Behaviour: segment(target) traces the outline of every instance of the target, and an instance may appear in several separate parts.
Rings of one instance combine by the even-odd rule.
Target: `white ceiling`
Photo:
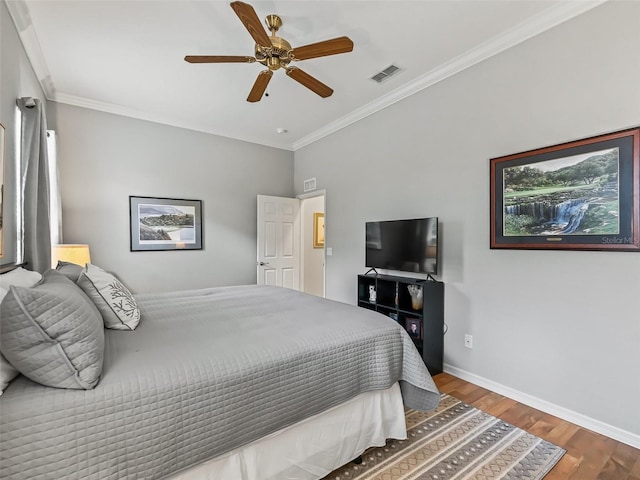
[[[248,104],[246,97],[263,66],[259,64],[187,64],[184,55],[253,55],[253,40],[227,2],[204,0],[66,0],[5,0],[31,62],[49,100],[139,118],[291,150],[295,150],[353,122],[598,5],[603,0],[585,1],[549,0],[314,1],[251,1],[260,19],[273,12],[283,18],[283,26],[278,33],[295,47],[344,35],[351,38],[355,45],[352,53],[301,61],[296,65],[336,90],[333,96],[323,99],[285,75],[284,70],[276,71],[261,102]],[[393,63],[403,70],[380,85],[369,78]],[[276,133],[277,127],[289,130],[285,135]]]

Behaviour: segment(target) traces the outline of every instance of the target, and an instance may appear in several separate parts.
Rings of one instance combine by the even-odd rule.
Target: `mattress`
[[[101,379],[96,389],[83,391],[43,387],[23,377],[16,378],[0,398],[0,478],[23,479],[159,479],[221,455],[344,402],[364,392],[385,389],[399,381],[406,406],[427,411],[439,403],[439,394],[411,339],[398,324],[378,313],[282,288],[254,285],[141,295],[136,296],[143,318],[134,332],[107,330],[105,334],[105,360]]]

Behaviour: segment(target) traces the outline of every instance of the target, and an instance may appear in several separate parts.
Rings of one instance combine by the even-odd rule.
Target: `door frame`
[[[300,209],[302,212],[302,203],[306,200],[313,198],[322,196],[324,199],[324,203],[325,223],[326,221],[327,210],[326,197],[326,188],[300,194],[295,197],[301,201]],[[323,297],[326,297],[326,247],[327,243],[326,228],[326,222],[325,224],[325,246],[322,250],[323,258],[322,278],[323,288]],[[304,279],[305,269],[303,249],[301,245],[300,251],[300,269],[299,290],[304,292]],[[304,220],[300,222],[301,244],[302,245],[311,239],[305,239],[304,235],[305,227]]]

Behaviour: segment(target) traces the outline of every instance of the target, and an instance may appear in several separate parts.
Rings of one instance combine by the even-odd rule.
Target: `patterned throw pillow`
[[[87,264],[80,275],[77,283],[95,304],[102,315],[106,328],[121,330],[135,330],[140,320],[140,311],[132,294],[120,281],[111,274],[92,264]]]

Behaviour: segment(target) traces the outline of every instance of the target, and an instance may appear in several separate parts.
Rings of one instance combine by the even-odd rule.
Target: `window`
[[[57,160],[57,138],[55,130],[47,130],[47,144],[49,175],[50,197],[50,219],[51,241],[52,245],[62,243],[62,219],[61,202],[59,184],[59,178]]]
[[[21,263],[25,261],[24,254],[25,245],[24,240],[24,227],[25,223],[24,212],[24,174],[22,165],[21,136],[23,129],[21,110],[16,106],[15,125],[15,155],[14,159],[15,165],[15,209],[16,227],[15,231],[16,251],[16,263]],[[58,177],[57,154],[57,138],[55,130],[47,130],[46,138],[49,191],[49,222],[51,234],[51,245],[61,243],[61,206]]]

